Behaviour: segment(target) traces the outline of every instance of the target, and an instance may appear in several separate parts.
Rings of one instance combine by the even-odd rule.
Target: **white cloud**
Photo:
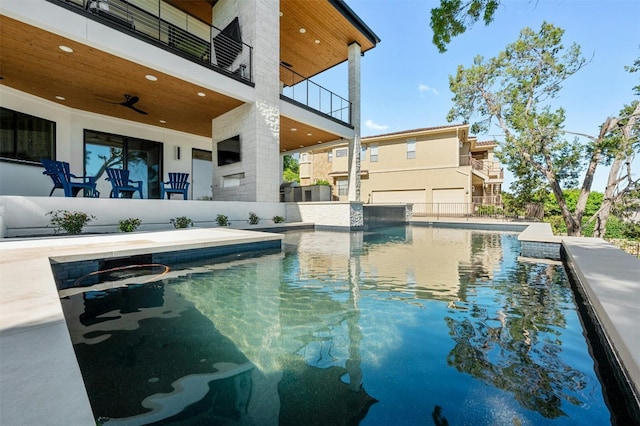
[[[421,94],[427,92],[431,92],[436,95],[439,95],[439,93],[436,89],[425,84],[420,83],[418,86],[418,89]]]
[[[365,121],[365,125],[368,129],[375,130],[385,130],[389,128],[389,126],[387,125],[381,125],[376,123],[369,119]]]

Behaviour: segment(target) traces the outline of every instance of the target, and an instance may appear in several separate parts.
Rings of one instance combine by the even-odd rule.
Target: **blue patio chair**
[[[82,189],[85,197],[99,197],[99,193],[96,189],[95,177],[89,176],[77,176],[70,173],[70,163],[46,159],[41,159],[41,163],[45,170],[43,174],[48,175],[52,180],[54,185],[48,196],[52,196],[53,192],[58,188],[63,189],[65,197],[75,197]]]
[[[189,173],[169,173],[169,181],[165,182],[161,182],[162,184],[160,187],[161,195],[161,199],[164,199],[166,193],[167,198],[170,199],[170,194],[175,193],[182,194],[184,200],[188,200],[188,189],[190,184],[188,181]]]
[[[129,179],[130,174],[129,170],[110,168],[106,168],[107,176],[106,180],[111,182],[112,190],[110,194],[110,198],[120,198],[120,194],[127,198],[133,198],[134,193],[138,192],[141,199],[143,198],[142,185],[142,181],[134,181]]]

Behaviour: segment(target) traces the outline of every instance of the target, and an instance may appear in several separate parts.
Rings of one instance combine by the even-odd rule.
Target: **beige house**
[[[414,203],[414,215],[423,209],[444,208],[469,209],[471,205],[500,204],[503,173],[500,163],[495,160],[493,151],[496,145],[494,141],[480,142],[468,135],[469,125],[450,125],[404,131],[361,138],[361,198],[364,203]],[[300,186],[311,185],[319,181],[328,181],[332,186],[333,200],[347,200],[349,155],[348,144],[344,142],[300,153]]]

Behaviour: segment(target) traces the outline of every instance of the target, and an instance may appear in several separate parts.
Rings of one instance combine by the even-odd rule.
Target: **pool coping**
[[[41,238],[0,242],[0,362],[0,424],[55,424],[94,425],[95,422],[67,329],[51,267],[51,261],[64,262],[101,258],[121,257],[142,254],[266,241],[283,238],[281,234],[226,228],[193,228],[172,231],[82,236],[67,238]],[[428,221],[442,226],[502,230],[510,230],[503,227],[522,226],[523,230],[518,237],[520,241],[561,245],[593,308],[636,392],[640,383],[640,330],[633,322],[640,318],[640,292],[633,291],[639,289],[640,261],[600,239],[554,237],[548,224],[484,221]],[[427,225],[426,221],[411,221],[413,225]]]

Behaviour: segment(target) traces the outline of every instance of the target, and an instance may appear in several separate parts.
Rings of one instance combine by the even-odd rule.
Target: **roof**
[[[489,141],[476,141],[475,144],[477,146],[492,146],[497,145],[497,141],[493,140]]]
[[[366,140],[370,139],[383,138],[398,135],[407,135],[416,133],[420,133],[438,130],[455,129],[461,127],[468,127],[469,124],[457,124],[438,126],[430,127],[407,130],[377,135],[372,136],[362,137],[361,140]]]

